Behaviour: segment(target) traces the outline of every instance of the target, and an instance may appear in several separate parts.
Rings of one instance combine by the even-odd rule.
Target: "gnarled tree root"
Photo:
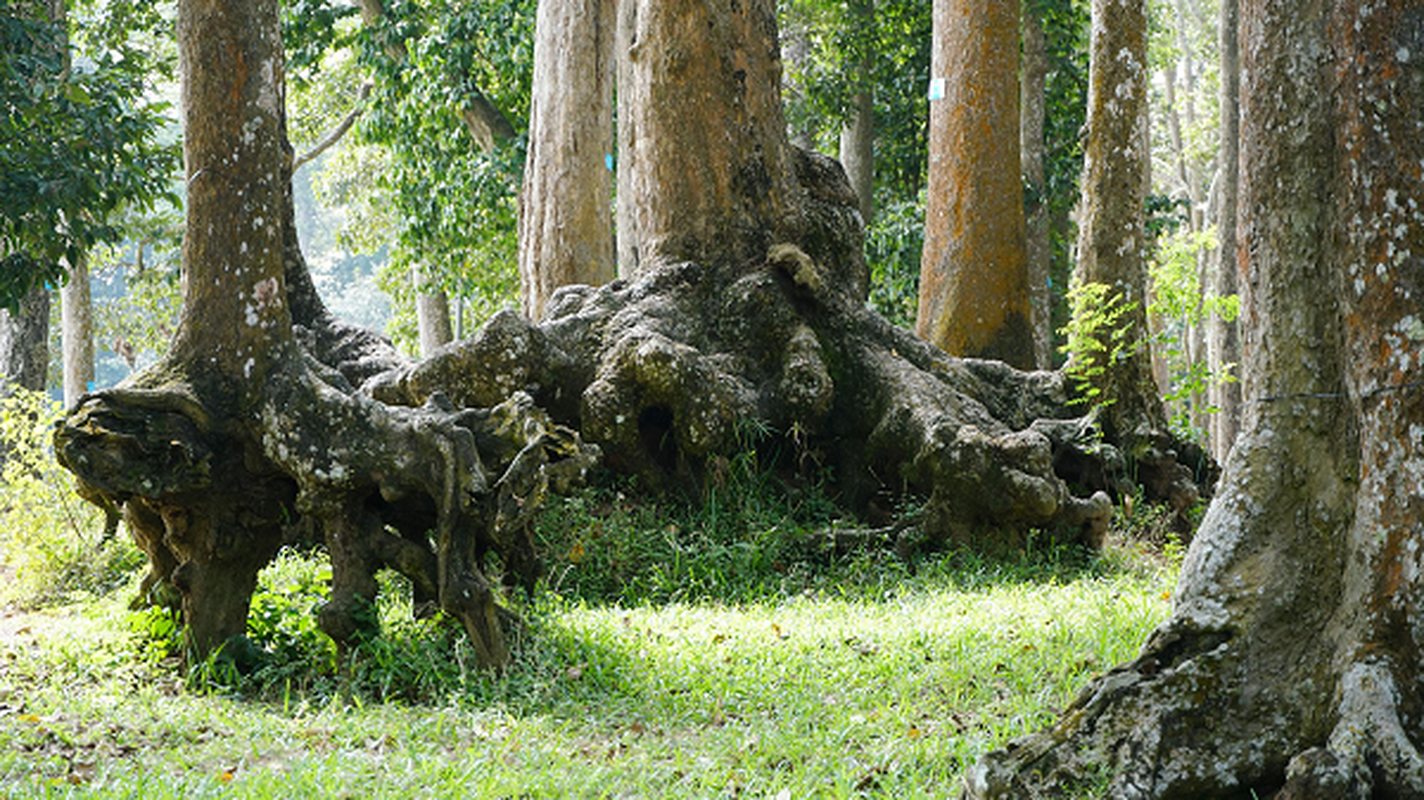
[[[316,520],[333,560],[333,593],[318,615],[321,628],[343,646],[374,630],[375,571],[388,566],[410,577],[417,601],[434,601],[466,627],[481,667],[500,668],[510,660],[493,586],[481,569],[486,554],[498,553],[511,580],[532,588],[541,568],[530,533],[531,516],[551,491],[566,491],[581,480],[600,454],[573,432],[556,425],[522,393],[491,409],[455,409],[437,395],[418,408],[389,407],[354,392],[339,375],[317,369],[300,357],[288,357],[267,377],[251,415],[233,415],[228,387],[164,373],[160,387],[133,386],[90,395],[61,425],[56,436],[60,460],[80,477],[89,493],[123,505],[134,536],[151,561],[145,591],[171,584],[181,593],[189,647],[199,657],[244,632],[248,606],[258,571],[268,563],[298,520]]]

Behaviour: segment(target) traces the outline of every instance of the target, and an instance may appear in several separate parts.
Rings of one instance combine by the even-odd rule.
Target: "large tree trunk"
[[[929,179],[916,332],[951,355],[999,359],[1025,370],[1036,364],[1032,332],[1019,149],[1019,98],[1018,80],[1019,3],[996,0],[937,0],[934,4],[934,45],[932,51],[932,79],[943,82],[944,96],[931,101]]]
[[[602,285],[615,277],[612,188],[614,46],[616,18],[614,0],[540,0],[536,29],[534,94],[531,105],[528,154],[519,217],[519,270],[524,314],[534,320],[540,319],[555,288],[572,284]]]
[[[1035,362],[1039,369],[1050,369],[1052,365],[1051,295],[1049,283],[1052,254],[1049,205],[1047,195],[1045,157],[1046,86],[1049,67],[1047,45],[1041,14],[1036,3],[1030,1],[1023,4],[1020,103],[1020,159],[1027,196],[1025,206],[1025,251],[1031,308],[1031,324]]]
[[[1420,755],[1421,576],[1416,555],[1424,532],[1424,460],[1418,427],[1424,418],[1424,334],[1417,297],[1424,288],[1424,227],[1416,208],[1424,201],[1423,144],[1414,133],[1424,107],[1424,75],[1412,61],[1420,30],[1417,3],[1314,0],[1286,4],[1249,0],[1241,5],[1242,129],[1241,261],[1246,293],[1245,394],[1252,399],[1222,487],[1187,555],[1170,619],[1151,636],[1138,659],[1093,682],[1056,725],[987,757],[971,775],[968,794],[974,797],[1053,797],[1084,779],[1107,777],[1112,798],[1276,797],[1281,799],[1424,797],[1424,761]]]
[[[61,338],[63,354],[63,390],[65,407],[72,407],[82,395],[91,389],[95,375],[92,307],[90,277],[86,259],[81,258],[70,269],[67,283],[61,288]]]
[[[0,308],[0,377],[4,377],[0,389],[0,395],[8,395],[12,386],[39,392],[45,390],[49,358],[48,341],[50,309],[50,292],[41,284],[33,288],[22,298],[16,311]]]
[[[1237,225],[1239,180],[1240,80],[1238,37],[1238,0],[1221,0],[1219,16],[1220,90],[1220,123],[1216,215],[1219,247],[1212,256],[1210,292],[1218,298],[1238,293],[1237,267],[1238,253]],[[1210,403],[1218,410],[1211,418],[1210,440],[1216,460],[1224,463],[1238,433],[1242,406],[1240,381],[1213,383],[1209,394]],[[1237,321],[1228,322],[1213,314],[1207,324],[1208,353],[1213,370],[1222,369],[1226,364],[1239,365],[1232,370],[1238,374],[1241,355],[1240,338]]]
[[[1056,375],[1019,373],[994,362],[958,362],[867,312],[862,304],[865,277],[857,199],[835,162],[789,145],[781,115],[774,5],[767,0],[726,7],[645,0],[620,4],[620,213],[620,247],[637,260],[619,264],[632,278],[599,289],[572,287],[557,294],[538,327],[502,314],[466,344],[425,363],[384,377],[372,393],[387,402],[418,404],[439,392],[458,405],[486,405],[512,387],[524,387],[558,419],[575,423],[603,448],[611,467],[640,472],[651,486],[692,480],[746,444],[746,420],[759,419],[770,431],[801,431],[804,443],[837,467],[838,485],[848,506],[862,509],[905,486],[931,496],[924,531],[932,538],[992,543],[989,532],[1012,541],[1031,526],[1048,526],[1092,540],[1101,534],[1108,512],[1100,462],[1078,448],[1079,427]],[[1054,471],[1055,458],[1079,485],[1080,497]]]
[[[435,600],[466,627],[482,667],[501,667],[509,658],[491,583],[480,570],[483,555],[498,551],[511,576],[531,586],[538,573],[527,526],[545,491],[576,481],[597,455],[516,393],[496,409],[455,410],[437,398],[420,408],[388,408],[356,392],[355,384],[403,364],[386,342],[333,320],[318,299],[297,247],[283,112],[283,64],[276,1],[186,0],[179,5],[178,28],[182,69],[188,222],[183,255],[184,313],[167,359],[118,388],[96,393],[71,413],[56,435],[57,454],[93,494],[124,505],[130,527],[150,558],[149,584],[168,581],[181,592],[189,652],[200,657],[242,633],[255,577],[295,523],[322,533],[333,560],[332,596],[319,615],[321,627],[342,645],[370,629],[375,570],[387,565],[408,575],[419,600]]]

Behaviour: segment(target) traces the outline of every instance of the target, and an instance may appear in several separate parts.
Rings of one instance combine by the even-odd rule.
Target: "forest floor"
[[[472,672],[473,657],[458,628],[437,620],[413,621],[400,580],[389,575],[380,610],[384,633],[341,661],[310,620],[330,568],[320,556],[285,553],[265,574],[253,607],[250,635],[269,655],[264,667],[245,676],[211,663],[185,676],[164,641],[173,633],[165,615],[127,611],[133,585],[32,610],[0,610],[0,797],[284,798],[465,797],[945,797],[979,754],[1050,722],[1092,675],[1133,657],[1148,632],[1168,614],[1177,558],[1115,534],[1105,553],[1046,545],[996,561],[958,551],[904,562],[887,551],[846,555],[813,566],[772,564],[756,585],[723,590],[684,571],[678,582],[703,587],[694,594],[668,597],[649,583],[638,596],[601,599],[574,579],[595,555],[584,529],[534,600],[509,600],[528,623],[513,669],[499,678]],[[665,540],[679,524],[658,520]]]

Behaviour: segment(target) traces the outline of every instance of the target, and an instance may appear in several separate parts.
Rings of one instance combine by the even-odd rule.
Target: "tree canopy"
[[[175,196],[171,178],[177,163],[178,149],[165,133],[167,104],[148,95],[154,79],[166,69],[162,56],[149,52],[137,35],[163,27],[154,3],[106,4],[73,16],[75,35],[68,30],[71,21],[21,13],[16,6],[0,12],[0,176],[0,303],[12,309],[32,286],[63,281],[62,260],[74,263],[98,243],[118,243],[124,237],[116,216],[127,206],[146,208]]]

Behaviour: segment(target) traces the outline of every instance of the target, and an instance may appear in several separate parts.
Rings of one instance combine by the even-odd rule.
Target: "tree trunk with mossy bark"
[[[1310,0],[1286,4],[1242,1],[1242,221],[1245,354],[1245,419],[1219,492],[1186,556],[1170,619],[1151,635],[1138,658],[1090,683],[1054,726],[987,756],[969,776],[968,797],[1057,797],[1084,783],[1106,783],[1106,796],[1125,798],[1275,798],[1285,800],[1424,796],[1419,655],[1424,588],[1417,558],[1424,530],[1424,332],[1417,301],[1424,284],[1424,147],[1416,134],[1424,99],[1424,74],[1417,64],[1424,12],[1408,1]]]
[[[1107,287],[1107,298],[1115,298],[1122,315],[1117,323],[1100,325],[1088,334],[1096,343],[1096,350],[1071,353],[1069,367],[1088,377],[1108,438],[1124,446],[1129,469],[1135,473],[1149,500],[1166,500],[1180,515],[1199,499],[1196,479],[1179,460],[1152,372],[1151,336],[1147,322],[1145,198],[1150,179],[1148,120],[1147,14],[1145,0],[1093,0],[1087,127],[1075,285],[1099,284]]]
[[[189,653],[200,658],[242,634],[256,575],[300,523],[322,535],[334,561],[332,595],[318,616],[322,628],[343,645],[371,630],[376,569],[388,565],[410,577],[418,600],[433,600],[466,627],[483,667],[502,667],[510,657],[491,583],[480,569],[485,553],[498,551],[510,575],[530,586],[538,574],[526,517],[550,485],[563,489],[596,459],[596,452],[513,392],[495,409],[456,409],[435,396],[419,408],[389,408],[357,392],[360,381],[404,363],[385,341],[331,319],[317,296],[297,247],[290,192],[291,153],[285,141],[281,44],[276,1],[186,0],[179,5],[178,30],[183,72],[188,221],[183,254],[184,314],[167,359],[118,388],[94,394],[70,413],[56,434],[57,454],[91,492],[123,505],[132,533],[150,558],[149,592],[170,584],[180,592]]]
[[[320,613],[321,627],[342,643],[368,632],[375,568],[388,565],[410,576],[418,599],[434,599],[469,631],[485,667],[508,663],[505,625],[482,556],[496,551],[510,581],[532,586],[540,571],[528,531],[543,497],[575,485],[601,453],[608,468],[640,474],[648,487],[699,486],[760,435],[779,437],[835,471],[835,491],[848,508],[870,513],[914,492],[929,498],[918,531],[902,543],[957,541],[992,548],[1013,547],[1033,527],[1097,544],[1109,520],[1107,487],[1114,451],[1069,401],[1060,375],[1017,371],[997,362],[954,359],[867,311],[858,201],[836,162],[788,145],[782,113],[774,3],[758,0],[733,8],[681,0],[620,3],[624,166],[639,201],[620,232],[639,256],[629,278],[598,287],[568,286],[553,293],[540,323],[508,311],[420,363],[404,362],[380,339],[332,320],[317,297],[296,246],[280,128],[280,71],[272,0],[242,19],[207,19],[228,5],[186,0],[181,25],[189,83],[219,82],[209,95],[189,89],[190,229],[185,254],[187,316],[169,360],[123,387],[98,393],[70,415],[56,437],[62,460],[93,488],[122,503],[153,565],[152,578],[181,590],[191,644],[202,652],[241,632],[253,577],[296,524],[313,526],[334,558],[332,597]]]

